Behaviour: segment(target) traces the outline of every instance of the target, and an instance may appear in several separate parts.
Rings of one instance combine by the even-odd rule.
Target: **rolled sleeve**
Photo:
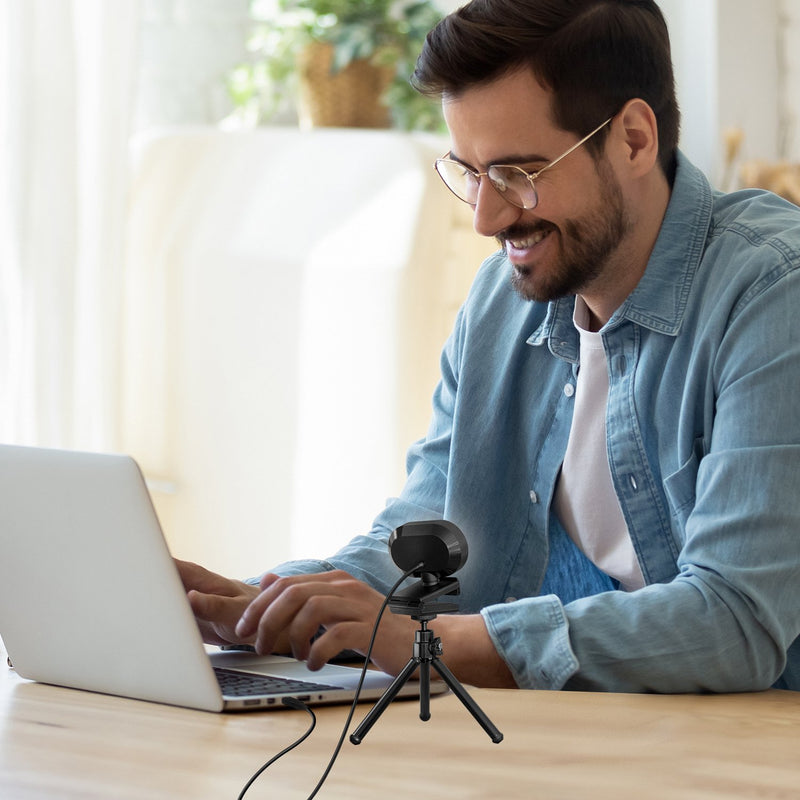
[[[518,686],[524,689],[540,689],[559,690],[580,667],[569,640],[569,623],[562,604],[554,594],[488,606],[481,611],[490,636],[498,652],[507,664]]]

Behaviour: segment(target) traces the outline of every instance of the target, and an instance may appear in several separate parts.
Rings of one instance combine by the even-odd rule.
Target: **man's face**
[[[523,210],[506,202],[485,177],[481,180],[473,225],[480,234],[497,237],[513,267],[512,284],[525,299],[546,301],[569,295],[596,291],[624,265],[615,261],[630,226],[623,194],[610,164],[604,158],[596,163],[583,145],[535,180],[539,200],[535,209]],[[521,70],[444,102],[444,113],[452,138],[452,156],[480,173],[493,164],[515,164],[530,172],[539,170],[574,145],[581,138],[554,125],[551,120],[551,93],[543,88],[529,70]]]

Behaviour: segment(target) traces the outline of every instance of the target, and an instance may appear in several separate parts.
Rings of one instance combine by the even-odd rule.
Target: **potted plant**
[[[240,119],[250,124],[268,120],[295,104],[301,126],[401,127],[406,129],[441,130],[442,124],[438,104],[417,94],[408,82],[426,34],[442,16],[431,0],[251,0],[251,14],[256,26],[248,46],[252,59],[236,68],[228,78],[228,89]]]

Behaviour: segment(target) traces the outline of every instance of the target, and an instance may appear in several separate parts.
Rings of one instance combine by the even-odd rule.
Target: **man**
[[[431,31],[413,79],[420,91],[441,97],[453,148],[436,166],[448,189],[473,206],[476,231],[497,238],[503,249],[483,264],[445,348],[429,434],[409,451],[407,486],[377,518],[370,533],[355,539],[327,561],[284,564],[255,587],[216,576],[192,564],[179,565],[195,612],[209,642],[252,641],[260,652],[290,650],[315,668],[346,646],[364,651],[382,593],[399,577],[385,544],[392,529],[409,520],[447,518],[461,527],[470,542],[470,560],[460,573],[462,614],[437,618],[447,663],[461,680],[477,685],[657,692],[734,691],[800,687],[800,340],[792,320],[800,301],[800,209],[765,192],[717,193],[677,149],[678,122],[667,30],[659,8],[649,0],[474,0]],[[408,659],[415,623],[403,616],[386,616],[372,658],[382,669],[396,673]]]

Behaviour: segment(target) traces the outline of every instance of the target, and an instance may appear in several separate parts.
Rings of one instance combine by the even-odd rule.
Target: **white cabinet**
[[[440,138],[385,131],[268,129],[232,134],[209,129],[167,132],[138,143],[128,236],[122,442],[138,458],[151,482],[156,506],[174,553],[230,574],[254,574],[288,557],[329,554],[354,534],[366,531],[386,498],[401,489],[407,444],[425,433],[440,350],[478,264],[496,245],[471,232],[471,210],[447,194],[430,165],[447,146]]]

